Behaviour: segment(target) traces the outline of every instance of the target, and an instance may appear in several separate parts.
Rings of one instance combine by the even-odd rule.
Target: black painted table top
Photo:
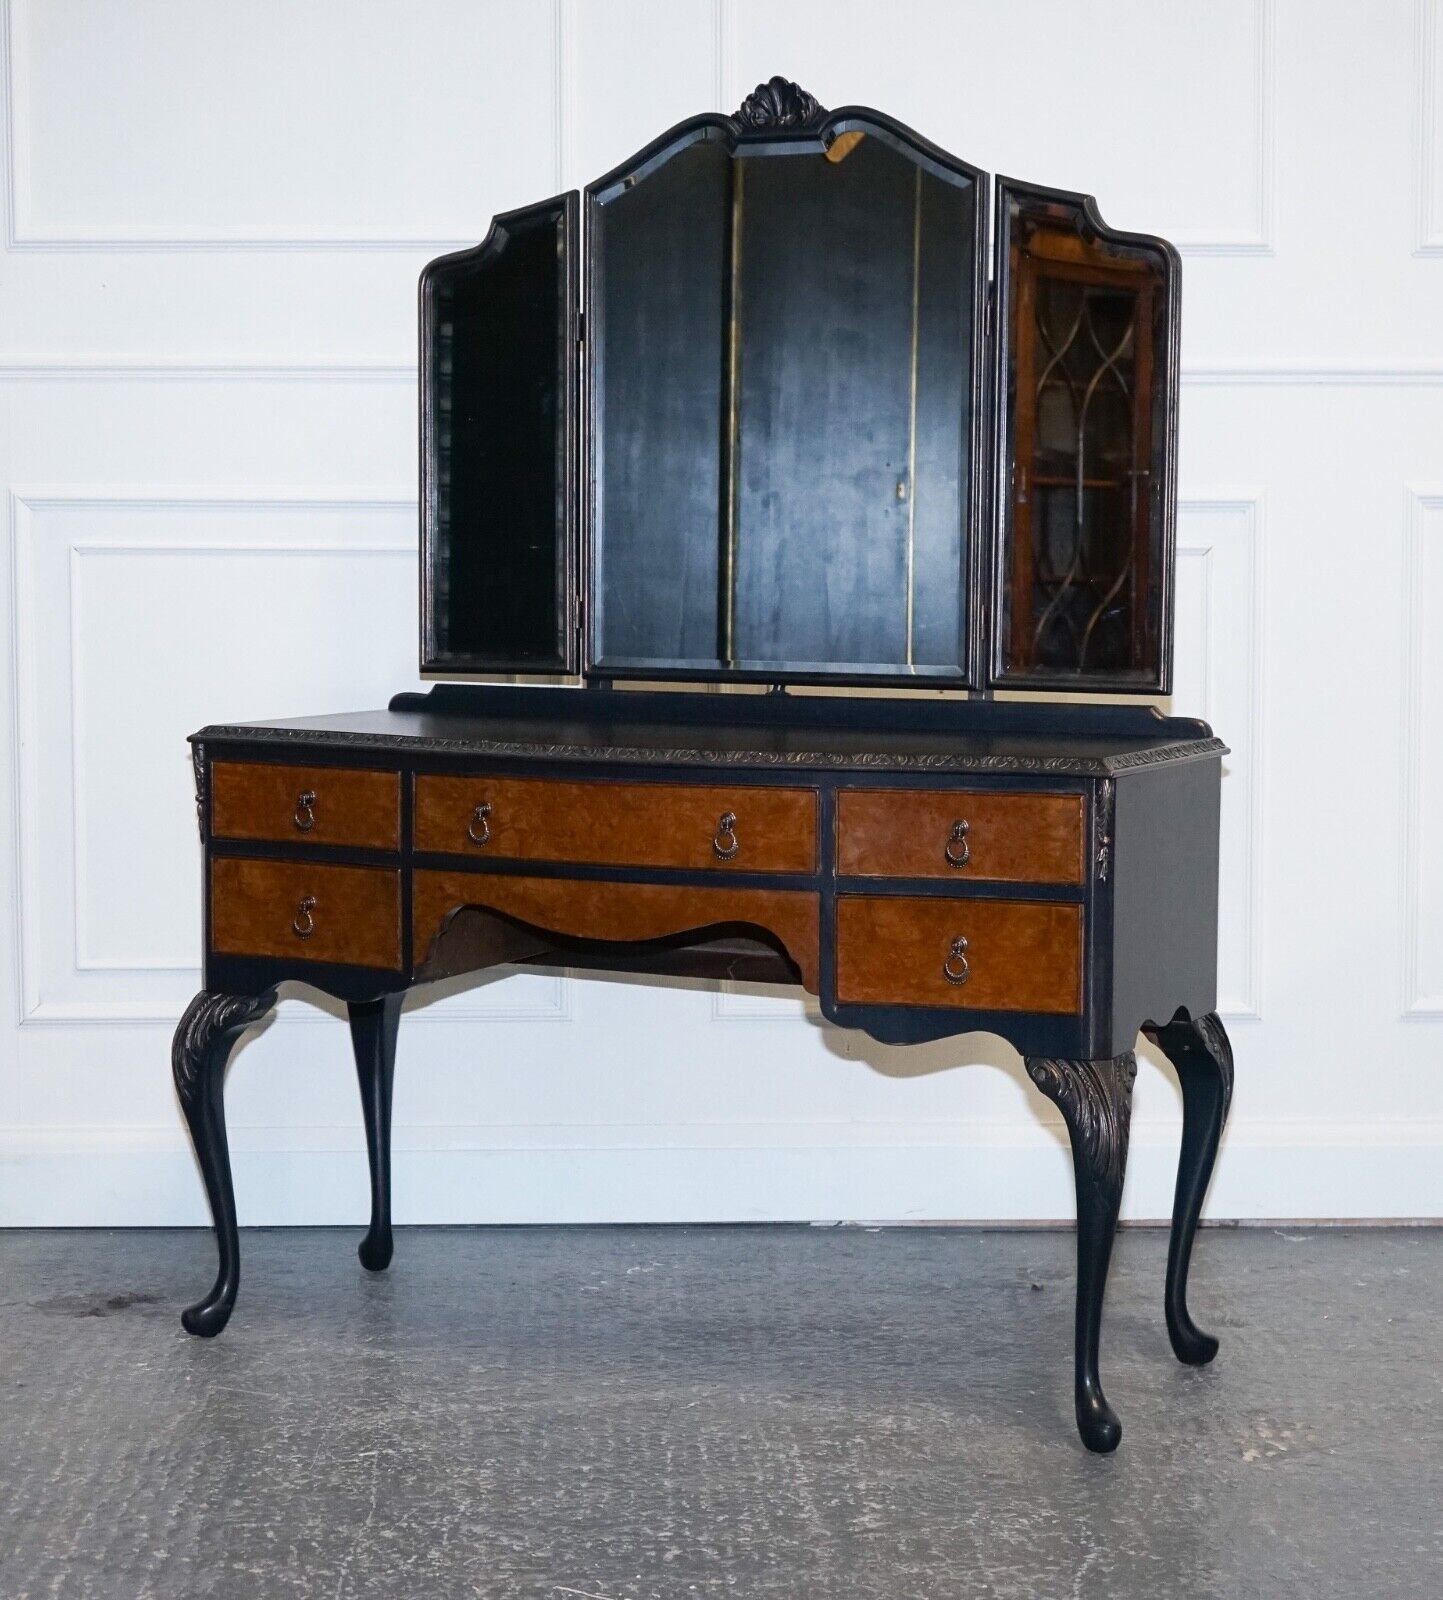
[[[194,736],[198,742],[320,747],[342,750],[666,765],[884,770],[1101,777],[1139,767],[1218,757],[1227,750],[1203,721],[1162,717],[1150,708],[919,699],[905,701],[794,695],[710,695],[497,686],[443,686],[426,695],[398,694],[390,709],[207,727]]]

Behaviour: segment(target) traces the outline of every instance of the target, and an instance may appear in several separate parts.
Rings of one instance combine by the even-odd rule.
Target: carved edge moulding
[[[453,753],[479,757],[549,758],[654,766],[784,767],[962,773],[1107,777],[1126,770],[1227,754],[1229,747],[1219,738],[1207,736],[1105,756],[1032,756],[854,752],[816,750],[718,749],[700,758],[696,747],[680,748],[575,745],[499,739],[393,735],[238,725],[208,725],[195,738],[284,746],[291,743],[377,751],[412,751],[431,754]],[[404,709],[408,695],[397,695],[392,709]]]

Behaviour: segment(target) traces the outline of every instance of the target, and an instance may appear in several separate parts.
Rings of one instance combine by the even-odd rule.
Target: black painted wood
[[[894,700],[810,695],[706,694],[476,685],[440,685],[427,692],[395,695],[389,710],[265,723],[210,726],[192,737],[203,746],[250,746],[276,761],[288,747],[296,759],[375,762],[382,753],[471,762],[490,758],[578,762],[622,769],[639,765],[747,769],[756,771],[829,770],[898,776],[950,773],[1040,778],[1103,777],[1148,766],[1216,758],[1227,750],[1204,721],[1163,717],[1151,707],[1056,705],[943,698]]]
[[[1187,1306],[1188,1277],[1196,1229],[1231,1101],[1233,1082],[1233,1052],[1223,1025],[1215,1013],[1189,1020],[1181,1016],[1164,1026],[1148,1031],[1176,1069],[1183,1093],[1183,1129],[1167,1265],[1165,1312],[1171,1344],[1180,1362],[1202,1366],[1213,1360],[1219,1348],[1217,1339],[1195,1326]]]
[[[1113,783],[1108,871],[1112,928],[1107,952],[1111,970],[1110,1033],[1101,1049],[1115,1054],[1132,1047],[1143,1024],[1169,1019],[1182,1007],[1190,1016],[1203,1016],[1217,1007],[1217,934],[1221,776],[1220,760],[1139,768]]]
[[[348,1008],[366,1135],[371,1185],[372,1210],[369,1230],[358,1248],[359,1260],[369,1271],[382,1271],[389,1265],[393,1251],[390,1168],[392,1090],[397,1039],[404,992],[396,992],[370,1002],[352,1002]]]
[[[181,1319],[187,1333],[211,1338],[223,1330],[232,1312],[239,1284],[239,1243],[224,1113],[223,1086],[225,1068],[233,1047],[245,1029],[262,1019],[275,1003],[274,989],[256,993],[228,993],[203,991],[194,998],[178,1024],[172,1047],[173,1080],[190,1133],[212,1213],[219,1257],[217,1277],[207,1296],[184,1311]]]
[[[1075,1412],[1080,1435],[1088,1450],[1110,1454],[1121,1440],[1121,1426],[1102,1390],[1098,1367],[1102,1308],[1127,1161],[1135,1057],[1130,1052],[1115,1059],[1092,1061],[1027,1058],[1027,1071],[1037,1087],[1060,1107],[1069,1130],[1073,1156],[1078,1216],[1077,1252],[1078,1272],[1075,1335]]]

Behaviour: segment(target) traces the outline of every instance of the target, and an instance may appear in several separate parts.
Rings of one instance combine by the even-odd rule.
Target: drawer
[[[211,768],[211,830],[213,837],[353,846],[390,850],[400,849],[400,780],[397,772],[216,761]]]
[[[421,851],[559,862],[763,872],[812,873],[817,866],[817,796],[809,789],[568,781],[485,776],[481,777],[422,776],[416,779],[415,846]]]
[[[838,1002],[892,1004],[1063,1014],[1080,1013],[1082,989],[1083,908],[1079,905],[1015,901],[858,895],[839,897],[836,904],[836,991]]]
[[[1085,881],[1085,814],[1083,796],[1002,791],[849,789],[839,792],[837,811],[837,872],[842,875],[1079,884]]]
[[[413,947],[418,968],[430,961],[437,939],[457,911],[468,907],[494,912],[549,934],[582,940],[645,942],[713,928],[762,928],[783,945],[809,992],[818,993],[820,904],[817,893],[790,889],[740,887],[726,884],[696,886],[529,877],[519,874],[416,870],[413,897]]]
[[[230,858],[211,859],[210,948],[220,954],[288,958],[395,970],[401,966],[400,880],[396,870]]]

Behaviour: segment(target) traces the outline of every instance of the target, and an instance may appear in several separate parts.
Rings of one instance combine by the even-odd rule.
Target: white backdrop
[[[197,984],[199,870],[185,734],[204,722],[373,706],[415,681],[414,286],[425,259],[481,238],[492,213],[586,182],[684,114],[734,107],[759,78],[781,71],[831,103],[877,104],[983,168],[1095,192],[1110,223],[1169,234],[1185,254],[1177,711],[1206,715],[1226,739],[1220,995],[1237,1051],[1238,1095],[1209,1210],[1214,1217],[1443,1215],[1443,836],[1427,837],[1443,788],[1443,83],[1442,0],[1021,0],[865,0],[545,0],[3,0],[0,465],[9,549],[0,704],[0,895],[0,1223],[152,1223],[201,1221],[204,1204],[169,1083],[169,1031]],[[396,1091],[396,1207],[400,1221],[751,1218],[1053,1218],[1072,1214],[1070,1169],[1055,1116],[996,1040],[902,1052],[824,1028],[796,997],[556,976],[491,981],[413,1012],[402,1029]],[[242,1222],[361,1221],[367,1204],[359,1116],[345,1027],[292,1000],[236,1055],[228,1095]],[[1179,1118],[1175,1083],[1149,1054],[1139,1075],[1127,1215],[1168,1211]]]

